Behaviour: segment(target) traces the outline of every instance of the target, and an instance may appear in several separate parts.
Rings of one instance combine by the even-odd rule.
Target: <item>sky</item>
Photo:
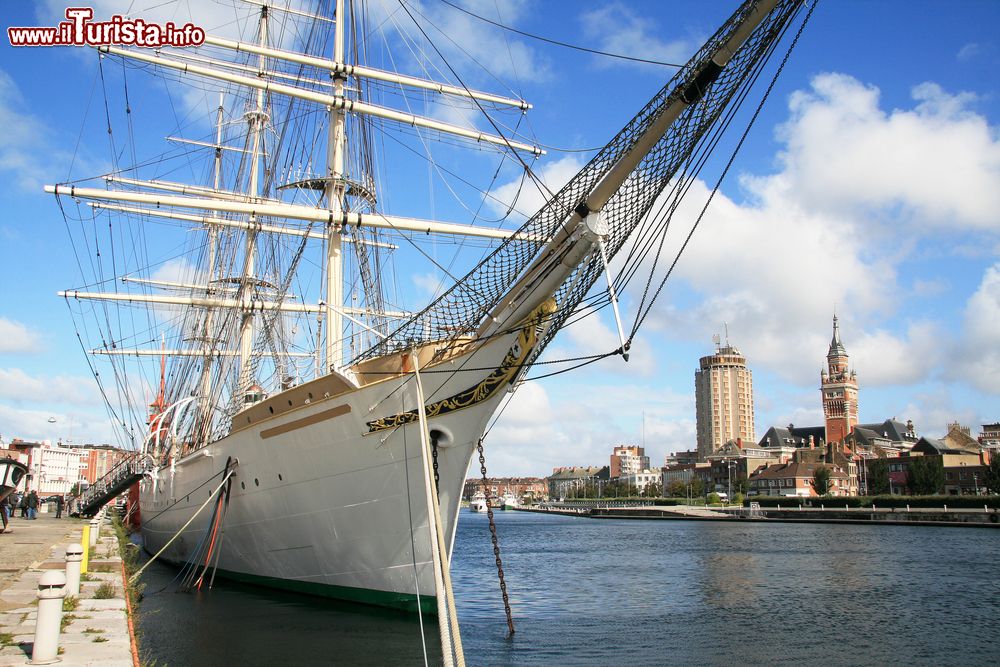
[[[837,313],[843,342],[859,380],[860,422],[912,419],[919,434],[939,437],[954,420],[972,428],[1000,419],[1000,44],[1000,2],[967,0],[944,7],[936,1],[821,1],[749,138],[640,334],[627,363],[617,356],[568,374],[523,384],[486,437],[488,467],[492,475],[547,475],[555,465],[606,465],[614,444],[643,444],[654,466],[669,452],[695,448],[694,373],[718,332],[744,353],[754,377],[756,436],[775,425],[821,425],[819,379]],[[95,54],[78,47],[12,49],[3,36],[0,47],[0,436],[85,442],[111,442],[110,425],[65,303],[55,293],[82,283],[60,210],[41,185],[108,169],[107,137],[91,128],[101,116]],[[549,150],[534,168],[554,189],[581,167],[587,154],[573,151],[604,145],[670,77],[672,68],[583,53],[497,29],[435,0],[410,3],[450,37],[445,49],[464,50],[534,106],[526,117],[532,132]],[[738,4],[730,1],[464,0],[460,5],[524,32],[603,51],[665,62],[683,62]],[[608,351],[618,346],[613,321],[602,315],[561,332],[545,355],[554,360]],[[131,3],[134,16],[178,18],[194,10],[196,23],[222,35],[232,30],[233,2],[149,2]],[[3,14],[2,25],[55,25],[66,5],[50,1],[14,4]],[[541,198],[507,173],[496,194],[525,212],[535,209]],[[627,291],[621,299],[623,318],[632,321],[638,295]],[[703,200],[715,183],[696,182],[691,198]],[[488,89],[495,81],[469,74],[475,86]],[[98,15],[121,5],[103,0],[96,5]]]

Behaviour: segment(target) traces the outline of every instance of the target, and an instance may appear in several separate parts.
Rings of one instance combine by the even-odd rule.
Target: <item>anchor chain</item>
[[[435,488],[439,490],[439,473],[438,450],[437,438],[431,438],[432,456],[432,463]]]
[[[498,575],[510,636],[513,636],[515,632],[502,563],[492,507],[490,501],[490,497],[482,438],[477,444],[481,469],[483,490],[486,499],[487,513]]]

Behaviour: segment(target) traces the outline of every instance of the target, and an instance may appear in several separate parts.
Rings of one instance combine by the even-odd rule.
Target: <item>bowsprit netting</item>
[[[709,59],[736,33],[745,18],[757,8],[757,0],[747,0],[655,97],[574,178],[521,227],[517,235],[506,241],[438,299],[382,341],[356,357],[354,362],[391,353],[402,347],[431,342],[445,342],[474,334],[522,275],[564,223],[664,112],[694,85],[705,70],[712,67]],[[773,10],[763,19],[708,87],[697,91],[702,98],[685,109],[625,179],[602,208],[609,232],[604,242],[609,258],[617,253],[640,224],[664,189],[698,167],[692,158],[703,150],[710,150],[715,140],[708,137],[710,129],[733,99],[752,81],[800,10],[802,0],[779,0]],[[554,293],[557,306],[528,362],[534,361],[605,270],[599,253],[591,253]],[[581,107],[592,102],[586,95],[581,95]]]

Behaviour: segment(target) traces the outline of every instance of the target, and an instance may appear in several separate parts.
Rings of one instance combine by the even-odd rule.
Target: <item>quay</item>
[[[11,518],[8,532],[0,533],[0,667],[30,664],[37,616],[38,585],[40,577],[48,570],[64,570],[66,549],[71,544],[80,544],[86,521],[72,518],[54,518],[52,514],[39,513],[36,520]],[[80,581],[80,594],[72,611],[64,611],[59,642],[59,665],[70,667],[140,667],[128,613],[124,576],[117,538],[111,525],[105,522],[101,527],[97,545],[91,549],[87,573]]]
[[[838,507],[834,504],[809,507],[776,508],[716,507],[681,505],[645,505],[640,503],[616,502],[607,503],[594,502],[583,504],[566,503],[516,507],[521,511],[600,519],[694,520],[699,521],[744,521],[796,523],[822,523],[900,525],[922,525],[926,526],[1000,528],[1000,511],[995,508],[878,508],[866,507],[856,508]]]

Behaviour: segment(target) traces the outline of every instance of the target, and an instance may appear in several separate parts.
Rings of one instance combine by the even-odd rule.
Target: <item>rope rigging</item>
[[[677,200],[686,193],[708,154],[716,146],[734,111],[726,109],[732,100],[742,101],[786,28],[797,15],[802,5],[794,0],[784,0],[745,41],[707,89],[698,91],[698,101],[685,107],[676,123],[660,138],[602,209],[610,231],[606,244],[608,256],[613,258],[636,230],[647,239],[650,232],[641,225],[665,188],[675,182],[684,185]],[[506,241],[432,304],[354,361],[359,361],[388,353],[399,341],[444,341],[474,332],[531,263],[542,246],[540,242]],[[552,238],[576,206],[596,187],[662,112],[695,86],[711,55],[722,45],[753,5],[744,5],[620,133],[531,218],[518,229],[521,234],[541,239]],[[591,256],[556,291],[557,312],[528,363],[534,362],[554,335],[581,303],[604,268],[600,258]],[[725,120],[716,127],[719,117]]]

